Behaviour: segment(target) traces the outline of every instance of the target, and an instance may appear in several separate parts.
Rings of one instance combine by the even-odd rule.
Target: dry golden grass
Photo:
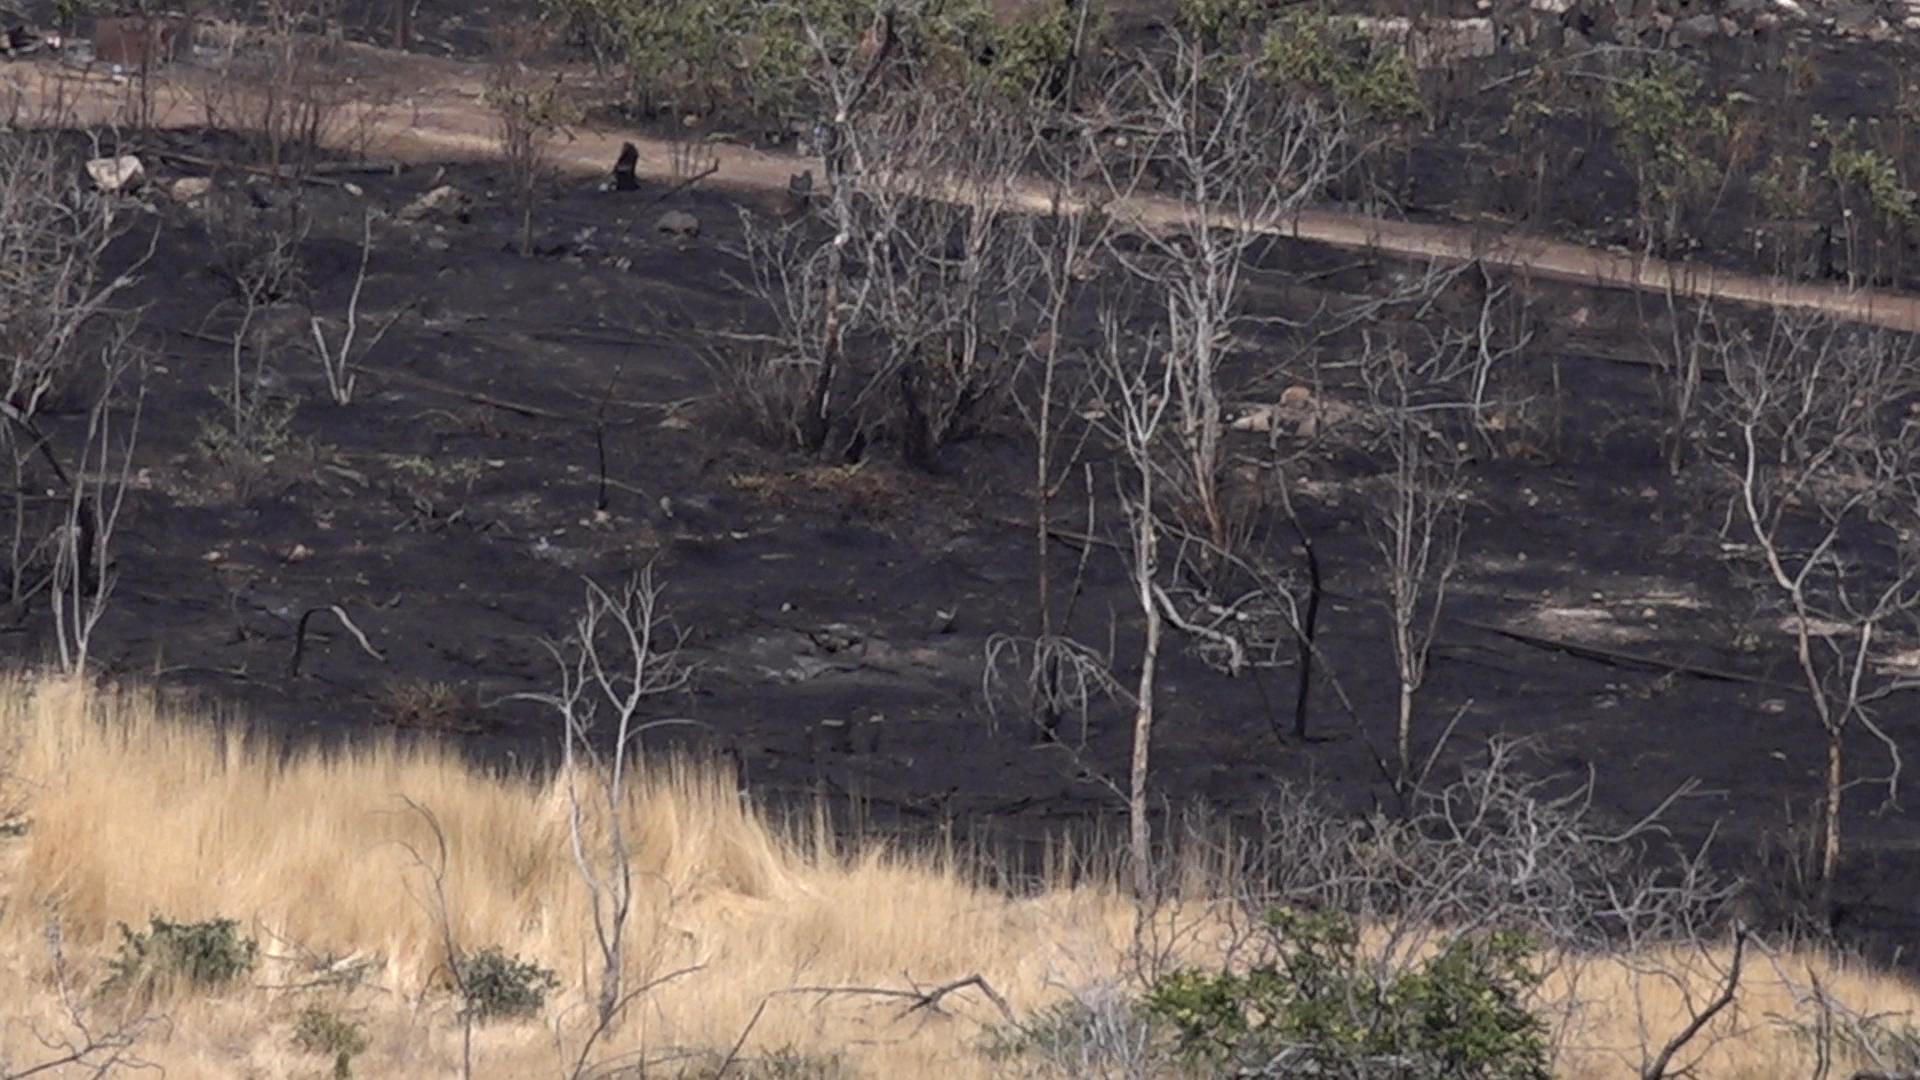
[[[350,752],[282,755],[160,708],[147,693],[93,694],[64,683],[15,681],[0,685],[0,742],[31,825],[0,844],[0,1060],[24,1064],[45,1056],[32,1031],[56,1031],[61,1016],[46,928],[57,919],[72,976],[96,986],[119,939],[115,924],[232,916],[261,940],[263,961],[246,986],[160,1002],[171,1023],[151,1033],[139,1052],[177,1077],[327,1076],[331,1061],[295,1047],[297,1017],[315,1003],[362,1023],[371,1045],[352,1065],[355,1077],[456,1076],[460,1042],[428,877],[414,851],[434,861],[433,834],[407,800],[432,811],[448,841],[445,889],[452,934],[467,949],[498,945],[558,971],[563,985],[540,1018],[478,1028],[474,1073],[487,1078],[561,1075],[556,1040],[574,1046],[586,1022],[583,987],[593,949],[584,890],[569,858],[562,791],[549,784],[487,776],[442,750],[376,740]],[[1091,885],[1015,897],[974,880],[950,858],[870,847],[851,851],[768,825],[716,771],[664,765],[649,774],[627,811],[640,869],[631,975],[636,981],[695,967],[643,997],[606,1049],[659,1060],[718,1059],[751,1024],[747,1058],[787,1051],[841,1063],[847,1076],[974,1078],[1048,1074],[986,1055],[982,1038],[1000,1015],[980,994],[964,990],[905,1020],[898,1000],[780,992],[803,986],[922,987],[979,973],[1024,1017],[1075,991],[1124,980],[1135,915],[1118,891]],[[1579,964],[1581,998],[1592,1002],[1560,1026],[1561,1072],[1580,1078],[1628,1075],[1642,1045],[1677,1029],[1686,1016],[1678,988],[1605,958]],[[1808,1053],[1767,1018],[1796,1012],[1787,989],[1761,963],[1719,1041],[1696,1075],[1739,1079],[1808,1074]],[[1791,958],[1853,1007],[1910,1011],[1917,994],[1904,983],[1808,957]],[[373,963],[363,986],[299,990],[325,963],[353,956]],[[1711,973],[1700,973],[1692,992],[1704,995]]]

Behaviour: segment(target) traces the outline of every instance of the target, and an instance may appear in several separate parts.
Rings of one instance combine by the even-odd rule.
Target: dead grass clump
[[[811,465],[779,472],[741,472],[728,477],[728,484],[735,490],[751,494],[777,506],[819,505],[823,498],[849,512],[866,520],[880,520],[895,514],[909,496],[903,477],[896,471],[862,462],[848,465]]]
[[[471,688],[440,681],[420,680],[402,680],[388,683],[382,690],[376,703],[376,711],[382,723],[404,730],[450,733],[470,733],[483,730],[482,710],[477,696]]]

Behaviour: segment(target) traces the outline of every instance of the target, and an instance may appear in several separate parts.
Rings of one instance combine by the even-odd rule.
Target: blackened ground
[[[904,470],[883,444],[856,467],[810,461],[757,444],[712,400],[702,330],[755,324],[737,285],[741,204],[719,192],[606,194],[583,186],[553,193],[536,214],[538,256],[513,254],[514,216],[487,167],[355,178],[366,195],[316,185],[301,195],[316,224],[303,254],[316,311],[337,316],[353,283],[363,209],[379,211],[364,310],[416,306],[381,344],[351,406],[332,405],[304,340],[305,309],[277,312],[289,330],[267,369],[296,407],[290,443],[245,491],[203,449],[232,360],[219,338],[231,321],[198,210],[153,199],[159,246],[140,286],[152,366],[134,492],[117,546],[120,581],[93,651],[103,671],[231,703],[254,723],[299,739],[352,739],[386,726],[439,726],[488,761],[537,763],[557,744],[553,717],[512,695],[552,689],[558,673],[542,642],[568,633],[588,575],[608,585],[653,563],[697,674],[690,692],[658,702],[656,715],[696,720],[651,742],[736,756],[751,787],[771,799],[856,796],[872,822],[918,830],[948,820],[984,843],[1019,843],[1110,823],[1121,807],[1095,776],[1124,774],[1129,718],[1109,703],[1066,733],[1076,752],[1038,744],[1020,715],[984,708],[981,671],[991,638],[1033,629],[1035,565],[1025,492],[1029,442],[1012,424],[950,449],[934,472]],[[1654,452],[1658,407],[1644,358],[1649,325],[1632,297],[1556,286],[1533,293],[1544,325],[1569,327],[1523,361],[1520,377],[1561,391],[1553,414],[1474,467],[1464,562],[1420,707],[1427,737],[1463,708],[1442,776],[1496,735],[1528,737],[1542,773],[1596,776],[1599,810],[1628,821],[1689,779],[1701,788],[1670,815],[1681,844],[1717,828],[1725,865],[1741,868],[1814,813],[1822,744],[1778,629],[1761,620],[1720,553],[1721,504],[1707,465],[1670,481]],[[1153,783],[1171,806],[1199,799],[1228,817],[1250,816],[1279,781],[1313,781],[1354,810],[1388,798],[1368,747],[1389,742],[1395,695],[1361,486],[1378,467],[1333,436],[1288,473],[1328,577],[1320,643],[1362,720],[1348,718],[1321,672],[1312,704],[1312,742],[1285,741],[1298,672],[1287,665],[1236,681],[1214,674],[1177,643],[1165,659]],[[1913,820],[1862,789],[1847,808],[1851,851],[1837,922],[1849,940],[1888,952],[1920,927]],[[1271,267],[1317,271],[1308,287],[1256,275],[1254,306],[1265,315],[1301,311],[1336,290],[1359,294],[1393,271],[1304,245],[1268,253]],[[1116,675],[1130,682],[1139,650],[1121,558],[1096,545],[1071,631],[1088,643],[1117,642]],[[1308,378],[1304,357],[1278,342],[1245,355],[1232,379],[1254,403]],[[1521,642],[1489,625],[1725,671],[1732,680],[1605,660]],[[475,196],[471,220],[401,224],[390,214],[441,182]],[[288,672],[302,613],[339,604],[382,655],[368,657],[329,615],[314,616],[298,677]],[[11,632],[23,659],[47,655],[49,620],[42,607]],[[684,247],[653,227],[665,208],[694,214],[702,234]],[[1049,553],[1062,591],[1081,555],[1065,540]],[[452,707],[409,711],[432,683],[455,687]],[[1113,536],[1116,505],[1099,486],[1096,533]],[[218,137],[179,135],[173,148],[219,155]],[[69,444],[85,418],[71,409],[49,424]],[[1894,710],[1888,727],[1911,745],[1914,719]],[[1085,507],[1067,498],[1061,528],[1078,531]],[[1864,770],[1876,759],[1866,741],[1849,748]]]

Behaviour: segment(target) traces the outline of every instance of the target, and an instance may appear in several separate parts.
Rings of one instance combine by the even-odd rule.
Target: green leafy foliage
[[[1681,208],[1713,185],[1719,173],[1715,152],[1731,134],[1732,122],[1724,103],[1707,99],[1696,71],[1678,64],[1658,60],[1639,73],[1614,81],[1606,94],[1606,105],[1614,121],[1620,150],[1635,169],[1643,215],[1662,220],[1664,233],[1669,242],[1677,238]]]
[[[1157,980],[1147,996],[1147,1009],[1176,1028],[1186,1055],[1208,1070],[1262,1068],[1280,1064],[1303,1075],[1330,1077],[1448,1077],[1463,1080],[1547,1080],[1545,1025],[1524,1007],[1524,996],[1539,980],[1530,967],[1531,945],[1522,935],[1498,933],[1461,937],[1421,963],[1396,972],[1382,972],[1363,951],[1355,925],[1345,915],[1280,909],[1268,916],[1273,948],[1263,962],[1238,971],[1179,970]]]
[[[499,947],[490,947],[455,960],[457,980],[464,996],[468,1015],[481,1020],[527,1016],[537,1012],[544,1006],[547,993],[559,986],[554,971],[505,953]]]
[[[1824,116],[1815,116],[1812,121],[1815,135],[1828,143],[1827,173],[1844,193],[1857,192],[1864,196],[1873,213],[1886,224],[1902,227],[1920,224],[1920,196],[1903,184],[1894,160],[1874,148],[1862,146],[1859,121],[1850,119],[1844,127],[1837,128]]]
[[[546,0],[547,13],[593,50],[603,63],[623,73],[633,105],[649,111],[665,108],[711,115],[726,107],[760,120],[795,119],[819,108],[821,103],[813,82],[826,56],[834,65],[856,65],[876,47],[881,8],[867,0]],[[996,34],[985,0],[920,0],[899,5],[896,16],[900,60],[920,75],[965,70],[976,63]],[[1011,51],[1025,62],[1057,40],[1059,29],[1036,17]]]
[[[171,987],[217,990],[252,969],[257,959],[257,941],[239,934],[236,920],[219,918],[198,922],[179,923],[152,916],[149,929],[137,933],[121,923],[122,944],[115,958],[109,962],[108,989],[145,993]]]
[[[1184,32],[1194,36],[1204,45],[1239,51],[1241,43],[1255,39],[1260,29],[1270,18],[1264,0],[1178,0],[1175,11],[1175,24]]]
[[[1259,61],[1263,75],[1278,87],[1311,94],[1358,117],[1381,122],[1409,121],[1425,115],[1425,105],[1411,61],[1402,49],[1377,47],[1352,21],[1299,11],[1276,23],[1262,36]]]

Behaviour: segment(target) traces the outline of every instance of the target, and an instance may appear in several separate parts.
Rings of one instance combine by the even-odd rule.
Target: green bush
[[[1724,102],[1713,101],[1706,93],[1697,73],[1676,63],[1655,61],[1640,72],[1611,82],[1605,100],[1616,127],[1616,140],[1623,158],[1634,168],[1643,227],[1656,232],[1669,245],[1681,240],[1681,214],[1713,190],[1724,172],[1715,162],[1724,158],[1733,123]]]
[[[367,1049],[368,1041],[360,1024],[322,1006],[312,1005],[302,1010],[296,1019],[293,1038],[296,1047],[305,1052],[333,1057],[334,1063],[332,1073],[335,1080],[348,1080],[351,1075],[351,1063],[353,1058]]]
[[[1182,31],[1195,37],[1201,45],[1238,52],[1241,44],[1256,37],[1260,28],[1266,25],[1270,18],[1263,0],[1178,0],[1175,9],[1175,23]]]
[[[553,971],[520,959],[517,955],[509,957],[499,947],[490,947],[455,961],[457,981],[465,999],[467,1014],[481,1020],[525,1016],[537,1012],[544,1006],[546,994],[559,985]]]
[[[219,918],[198,922],[178,923],[154,916],[147,931],[134,932],[124,923],[119,926],[123,939],[117,955],[109,964],[108,989],[147,993],[166,987],[183,986],[198,989],[219,989],[252,969],[257,959],[257,941],[239,934],[236,920]]]
[[[1497,933],[1462,937],[1420,964],[1383,974],[1361,950],[1357,930],[1346,916],[1281,909],[1269,915],[1270,949],[1264,961],[1243,971],[1177,971],[1156,981],[1147,997],[1147,1009],[1176,1028],[1186,1055],[1207,1069],[1264,1069],[1278,1065],[1289,1073],[1327,1077],[1448,1077],[1457,1080],[1547,1080],[1545,1025],[1523,1006],[1523,997],[1538,979],[1529,966],[1532,946],[1520,935]]]
[[[808,35],[811,29],[835,64],[857,63],[861,41],[877,24],[873,0],[790,0],[781,4],[757,0],[545,0],[547,13],[592,50],[601,63],[622,73],[632,104],[643,111],[728,112],[764,121],[803,118],[822,106],[811,80],[820,70],[820,53]],[[904,59],[919,76],[964,70],[989,49],[995,26],[984,0],[921,0],[900,5],[896,25]],[[1029,57],[1046,30],[1024,30],[1029,40],[1013,50]]]
[[[1920,196],[1903,184],[1894,160],[1876,149],[1860,145],[1860,127],[1857,120],[1850,119],[1844,127],[1836,127],[1822,115],[1813,117],[1814,134],[1828,143],[1828,173],[1842,192],[1858,191],[1863,194],[1874,215],[1890,226],[1902,227],[1920,224]]]
[[[1378,47],[1352,22],[1309,13],[1294,13],[1269,29],[1261,39],[1260,62],[1262,75],[1277,87],[1310,94],[1359,118],[1388,123],[1418,119],[1425,114],[1425,104],[1412,64],[1403,49]]]

